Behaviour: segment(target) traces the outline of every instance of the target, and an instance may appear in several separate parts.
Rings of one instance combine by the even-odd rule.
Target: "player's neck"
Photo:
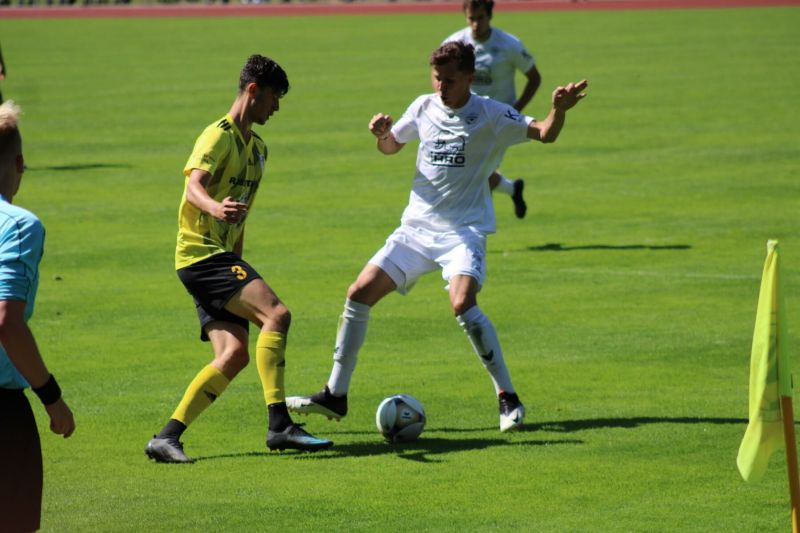
[[[485,34],[479,35],[478,35],[474,33],[472,34],[472,38],[476,41],[480,43],[484,43],[490,39],[492,34],[492,30],[490,27],[486,33]]]
[[[9,203],[13,203],[13,197],[16,192],[16,188],[12,182],[14,176],[8,175],[4,175],[0,174],[0,195],[3,199]]]
[[[471,92],[467,92],[466,96],[465,96],[456,103],[454,103],[452,107],[449,108],[453,110],[456,111],[461,110],[462,108],[466,106],[469,101],[471,96]]]
[[[232,118],[235,125],[246,144],[249,142],[251,135],[251,131],[252,121],[250,120],[245,99],[237,98],[231,108],[229,114]]]

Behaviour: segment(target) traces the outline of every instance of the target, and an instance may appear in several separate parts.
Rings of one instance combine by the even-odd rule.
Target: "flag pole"
[[[787,396],[781,396],[781,405],[785,445],[788,469],[788,473],[791,501],[792,533],[800,533],[800,526],[798,513],[800,513],[800,485],[798,473],[798,465],[796,444],[794,426],[794,419],[792,402],[792,398]]]

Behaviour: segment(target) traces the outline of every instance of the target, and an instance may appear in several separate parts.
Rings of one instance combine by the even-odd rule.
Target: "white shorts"
[[[406,294],[421,276],[438,268],[442,268],[442,278],[448,282],[453,275],[467,275],[477,280],[480,289],[484,283],[486,270],[486,236],[479,232],[467,229],[443,233],[405,226],[400,226],[388,237],[384,246],[370,259],[369,263],[377,266],[387,273],[397,286],[397,291],[402,294]]]

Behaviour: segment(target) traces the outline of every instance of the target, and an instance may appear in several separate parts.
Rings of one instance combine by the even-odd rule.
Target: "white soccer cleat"
[[[501,392],[499,396],[500,426],[500,431],[505,432],[519,428],[523,422],[525,414],[525,410],[524,406],[520,401],[518,396],[514,393]]]
[[[334,419],[338,421],[347,414],[347,396],[336,397],[331,394],[326,386],[323,390],[311,396],[295,396],[287,397],[285,401],[289,411],[301,414],[320,414],[330,419]]]

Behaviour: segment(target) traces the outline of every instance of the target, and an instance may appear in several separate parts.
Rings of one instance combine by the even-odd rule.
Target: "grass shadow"
[[[423,437],[413,442],[393,444],[376,440],[368,442],[359,442],[336,445],[329,451],[321,454],[305,455],[297,458],[313,460],[335,459],[346,457],[360,457],[384,455],[394,455],[401,459],[425,463],[442,462],[435,457],[457,452],[482,450],[499,446],[543,446],[561,444],[583,444],[583,440],[571,439],[524,441],[514,441],[502,438],[492,439],[451,439],[431,437]]]
[[[645,245],[641,244],[621,245],[598,244],[590,245],[586,245],[566,246],[560,243],[548,243],[540,246],[528,246],[526,250],[536,252],[561,252],[591,250],[620,250],[624,251],[631,250],[647,250],[651,251],[672,250],[687,250],[693,248],[689,245],[685,244],[663,245]]]
[[[603,418],[544,422],[527,424],[518,431],[525,432],[543,431],[547,432],[568,433],[586,430],[612,428],[623,428],[628,429],[650,424],[747,424],[749,420],[740,418],[680,417],[633,417],[629,418]]]
[[[495,424],[494,426],[478,427],[465,427],[461,428],[451,427],[445,427],[425,426],[425,435],[439,432],[446,433],[480,433],[490,431],[495,431],[499,428]],[[363,430],[336,430],[318,429],[317,431],[326,435],[365,435],[377,435],[377,429]]]
[[[393,444],[382,442],[375,431],[362,431],[346,430],[326,432],[327,435],[345,435],[372,436],[370,440],[335,445],[329,450],[316,453],[307,453],[293,450],[280,452],[279,456],[287,456],[302,460],[319,460],[386,455],[394,455],[401,459],[425,463],[442,462],[436,457],[452,453],[481,450],[501,446],[539,446],[584,444],[583,440],[573,439],[510,440],[509,438],[458,438],[423,437],[413,442]],[[518,434],[537,432],[570,433],[588,430],[615,428],[631,429],[650,424],[723,424],[746,425],[749,421],[745,418],[686,417],[645,417],[584,419],[528,423],[514,432]],[[271,456],[277,452],[259,451],[233,453],[195,457],[197,462],[203,461],[236,458]],[[462,428],[452,427],[430,428],[426,430],[426,435],[438,433],[452,434],[465,433],[479,433],[496,430],[495,426],[478,428]]]
[[[51,166],[37,167],[30,166],[26,167],[26,171],[73,171],[99,169],[111,169],[132,168],[132,165],[128,164],[114,163],[90,163],[86,164],[58,165]]]
[[[212,460],[235,458],[254,457],[269,456],[275,452],[263,451],[252,451],[250,452],[233,453],[203,456],[199,456],[194,458],[196,463],[197,462]]]
[[[492,439],[451,439],[431,437],[424,437],[412,442],[394,444],[383,442],[377,435],[373,440],[334,445],[330,450],[312,453],[298,451],[268,452],[269,451],[232,453],[195,457],[196,462],[250,457],[283,456],[301,460],[324,460],[385,455],[394,455],[401,459],[425,463],[442,462],[434,457],[456,452],[481,450],[498,446],[543,446],[561,444],[583,444],[582,440],[570,439],[523,441],[514,441],[502,438]]]

